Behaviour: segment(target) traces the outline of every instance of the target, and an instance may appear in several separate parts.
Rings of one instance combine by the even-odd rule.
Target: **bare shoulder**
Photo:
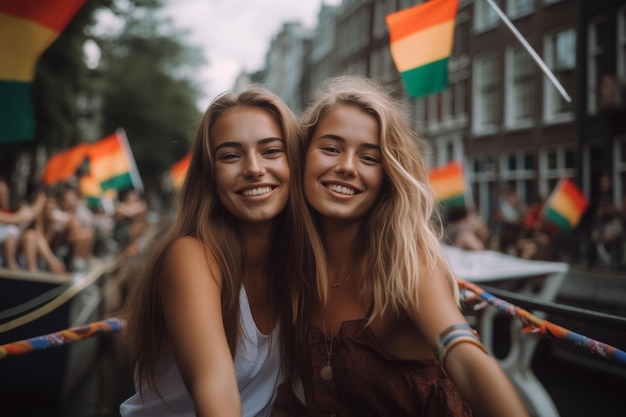
[[[205,280],[209,277],[221,288],[221,272],[217,263],[202,241],[194,237],[187,236],[178,239],[168,248],[164,256],[161,271],[161,280],[166,282],[173,280],[180,282],[185,282],[197,279]]]

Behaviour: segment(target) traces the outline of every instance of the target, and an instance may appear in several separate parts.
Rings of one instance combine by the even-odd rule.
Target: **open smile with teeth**
[[[246,197],[251,196],[257,196],[266,194],[272,191],[272,187],[268,186],[264,186],[266,187],[262,187],[247,189],[242,191],[241,194]]]
[[[326,184],[325,187],[335,192],[347,195],[353,195],[357,193],[355,189],[340,185],[334,184]]]

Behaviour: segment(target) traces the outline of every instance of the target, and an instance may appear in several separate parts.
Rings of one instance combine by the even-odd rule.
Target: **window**
[[[554,187],[561,177],[574,177],[576,173],[575,170],[575,152],[573,148],[565,147],[557,147],[548,149],[541,150],[539,154],[539,193],[541,197],[548,197]]]
[[[469,22],[468,17],[466,13],[459,13],[457,16],[454,34],[452,56],[453,59],[458,59],[467,55],[469,50],[469,41],[470,37],[469,28]]]
[[[534,0],[507,0],[507,15],[512,19],[518,18],[529,14],[534,11]]]
[[[457,120],[464,125],[466,122],[467,115],[466,108],[466,103],[467,85],[468,81],[466,77],[458,80],[452,85],[453,93],[453,116],[455,120]]]
[[[440,94],[432,94],[426,97],[427,107],[427,118],[428,130],[430,131],[438,128],[441,121],[440,116]]]
[[[599,17],[591,20],[588,27],[588,44],[587,57],[588,67],[587,78],[588,96],[587,107],[589,114],[596,114],[598,110],[598,101],[600,81],[599,80],[599,73],[600,63],[604,50],[600,42],[600,35],[604,19]]]
[[[496,124],[498,120],[500,103],[499,96],[500,85],[499,74],[497,68],[497,59],[493,53],[475,58],[474,64],[473,77],[473,89],[475,93],[473,100],[473,130],[475,134],[481,134],[492,133],[496,128]]]
[[[614,199],[617,204],[623,205],[626,201],[626,137],[622,136],[621,138],[617,139],[614,145],[615,148],[614,157],[615,170],[616,174],[616,181],[614,189]]]
[[[384,7],[384,3],[381,1],[374,3],[373,14],[373,37],[376,39],[380,38],[384,36],[387,30],[387,26],[385,18],[386,17]]]
[[[470,170],[465,170],[469,172],[469,180],[472,186],[472,198],[477,206],[477,210],[480,216],[487,221],[490,220],[493,211],[492,202],[494,196],[497,178],[496,173],[496,165],[495,158],[491,156],[478,156],[471,159],[469,163]]]
[[[499,22],[499,17],[494,9],[490,5],[487,1],[482,0],[480,1],[474,1],[475,6],[474,13],[475,18],[474,23],[474,30],[477,32],[483,32],[493,28],[497,26]],[[502,0],[494,0],[495,3],[500,7],[502,3]]]
[[[508,48],[506,52],[506,104],[505,111],[506,117],[505,122],[507,127],[511,128],[526,127],[531,126],[533,122],[534,86],[533,80],[534,64],[531,57],[523,47],[517,45]]]
[[[526,152],[513,152],[515,153],[504,154],[500,156],[500,181],[511,184],[521,199],[527,203],[531,202],[535,198],[534,191],[534,182],[535,176],[534,158],[533,154]]]
[[[576,41],[575,29],[571,28],[546,36],[544,44],[544,53],[547,64],[566,91],[570,94],[575,90]],[[548,78],[544,76],[544,120],[547,122],[560,122],[573,120],[573,104],[566,101]]]
[[[393,80],[397,76],[398,72],[393,61],[390,50],[389,43],[386,43],[381,53],[382,61],[383,80],[386,81]]]
[[[370,57],[369,76],[375,79],[381,77],[383,74],[383,67],[382,69],[383,61],[382,55],[385,51],[380,49],[376,49],[371,52]]]
[[[618,76],[622,85],[626,85],[626,6],[619,9],[617,17],[617,26],[618,35],[617,42],[617,56]]]

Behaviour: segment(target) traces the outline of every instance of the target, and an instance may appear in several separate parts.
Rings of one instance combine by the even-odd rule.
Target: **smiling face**
[[[283,210],[288,200],[290,179],[290,170],[286,154],[285,144],[278,123],[265,111],[259,108],[242,106],[238,106],[226,111],[213,125],[210,132],[212,150],[215,168],[215,179],[219,198],[226,210],[241,221],[254,223],[270,221]]]
[[[307,201],[322,217],[352,221],[363,219],[369,212],[379,196],[384,180],[384,172],[381,161],[379,124],[376,118],[354,106],[340,105],[329,112],[319,121],[310,140],[305,159],[304,190]]]

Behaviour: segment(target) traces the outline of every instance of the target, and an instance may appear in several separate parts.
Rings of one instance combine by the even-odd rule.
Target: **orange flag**
[[[190,162],[191,158],[191,154],[189,152],[187,155],[177,162],[170,168],[169,172],[173,187],[177,189],[181,187],[184,181]]]
[[[70,180],[76,173],[76,172],[87,156],[91,145],[86,143],[82,143],[55,155],[48,161],[45,167],[43,175],[43,182],[47,185],[51,185]]]

